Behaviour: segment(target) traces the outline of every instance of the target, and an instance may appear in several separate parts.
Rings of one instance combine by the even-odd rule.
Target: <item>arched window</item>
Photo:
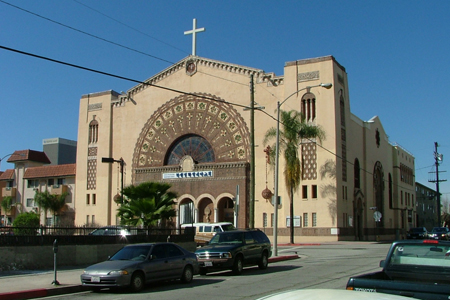
[[[165,161],[165,165],[174,165],[179,164],[182,158],[187,155],[191,157],[195,163],[199,163],[214,162],[215,158],[214,152],[209,142],[201,136],[190,134],[191,135],[186,135],[180,138],[174,142],[167,152]]]
[[[98,121],[94,119],[89,124],[89,144],[93,144],[98,142]]]
[[[316,116],[316,99],[314,94],[310,93],[306,93],[302,98],[301,103],[301,111],[306,121],[310,122],[315,120]]]

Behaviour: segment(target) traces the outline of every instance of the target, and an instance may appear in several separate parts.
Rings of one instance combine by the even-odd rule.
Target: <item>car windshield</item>
[[[439,232],[437,233],[441,232],[445,232],[446,231],[445,228],[433,228],[432,232]]]
[[[228,231],[235,230],[235,228],[232,224],[228,224],[226,225],[222,225],[223,232],[224,231]]]
[[[211,240],[209,244],[234,244],[243,243],[243,236],[242,232],[238,232],[234,233],[232,232],[228,232],[226,233],[218,234],[214,236]]]
[[[120,250],[109,259],[112,260],[138,260],[142,261],[146,259],[149,252],[151,248],[151,246],[133,246],[131,247],[125,247]]]
[[[389,262],[389,266],[415,265],[418,266],[433,266],[450,267],[450,261],[449,257],[450,253],[450,247],[446,245],[442,245],[426,243],[421,244],[401,244],[396,246]]]

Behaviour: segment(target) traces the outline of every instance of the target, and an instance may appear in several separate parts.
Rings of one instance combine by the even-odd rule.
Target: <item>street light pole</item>
[[[114,158],[104,157],[102,159],[102,163],[112,163],[117,162],[120,164],[121,180],[121,204],[123,204],[124,199],[123,195],[124,181],[124,162],[123,158],[118,159],[120,160],[115,160]]]
[[[275,171],[274,204],[273,233],[273,240],[274,238],[273,246],[273,250],[274,256],[278,256],[278,249],[277,245],[278,235],[277,233],[278,229],[278,208],[279,188],[278,184],[279,178],[279,149],[280,117],[280,107],[291,97],[301,91],[305,90],[309,90],[314,87],[323,87],[329,90],[332,86],[331,82],[326,84],[321,83],[321,84],[313,86],[309,86],[298,90],[291,94],[280,103],[278,100],[277,105],[277,124],[276,135]],[[293,220],[293,216],[293,215],[289,217]]]
[[[15,153],[11,153],[6,155],[0,159],[0,172],[1,170],[1,162],[6,158],[14,154]]]

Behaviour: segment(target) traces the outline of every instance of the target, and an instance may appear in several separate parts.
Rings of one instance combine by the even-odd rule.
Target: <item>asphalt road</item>
[[[255,299],[270,294],[287,290],[305,288],[321,288],[344,289],[350,276],[371,272],[379,270],[379,261],[385,258],[390,244],[380,244],[364,242],[349,242],[351,243],[328,244],[312,246],[278,247],[279,254],[289,254],[298,253],[300,259],[279,262],[270,264],[268,270],[261,270],[257,268],[246,268],[241,276],[235,276],[228,272],[209,273],[205,276],[196,276],[191,284],[183,284],[178,281],[162,283],[151,285],[140,293],[134,294],[122,291],[111,291],[107,290],[96,293],[89,292],[53,297],[51,299],[109,299],[150,299],[166,300],[180,299],[187,300],[210,299]]]

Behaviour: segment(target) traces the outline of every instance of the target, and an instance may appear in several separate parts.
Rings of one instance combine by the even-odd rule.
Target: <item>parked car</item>
[[[417,227],[415,228],[411,228],[407,233],[407,239],[424,239],[428,238],[428,232],[426,228],[424,227]]]
[[[433,239],[442,240],[450,240],[450,232],[449,228],[445,227],[434,227],[430,233],[429,236],[429,238]]]
[[[333,300],[337,299],[354,300],[407,300],[412,298],[406,297],[386,294],[357,291],[359,292],[345,290],[333,289],[299,289],[297,290],[290,290],[273,294],[256,299],[259,300],[300,300],[298,299],[307,300]]]
[[[106,227],[101,227],[96,229],[89,233],[89,235],[120,235],[122,236],[131,235],[130,231],[126,228],[121,226],[104,226]]]
[[[95,289],[117,287],[129,287],[132,291],[137,292],[143,289],[146,283],[166,280],[179,279],[183,282],[188,283],[192,281],[194,275],[199,273],[199,267],[196,255],[173,243],[148,243],[144,244],[135,244],[125,246],[106,261],[92,265],[86,268],[81,276],[82,285],[88,287]]]
[[[234,274],[238,275],[242,273],[244,266],[258,265],[259,269],[266,269],[268,266],[268,258],[272,255],[270,241],[263,231],[256,229],[248,229],[246,230],[239,230],[220,232],[211,238],[210,242],[205,246],[197,249],[195,253],[198,259],[200,267],[200,274],[204,275],[213,270],[232,270]]]
[[[188,228],[195,227],[195,236],[194,238],[197,245],[203,245],[211,239],[216,233],[226,231],[234,230],[236,229],[232,223],[228,222],[220,222],[216,223],[189,223],[181,225],[181,228],[185,230]]]

